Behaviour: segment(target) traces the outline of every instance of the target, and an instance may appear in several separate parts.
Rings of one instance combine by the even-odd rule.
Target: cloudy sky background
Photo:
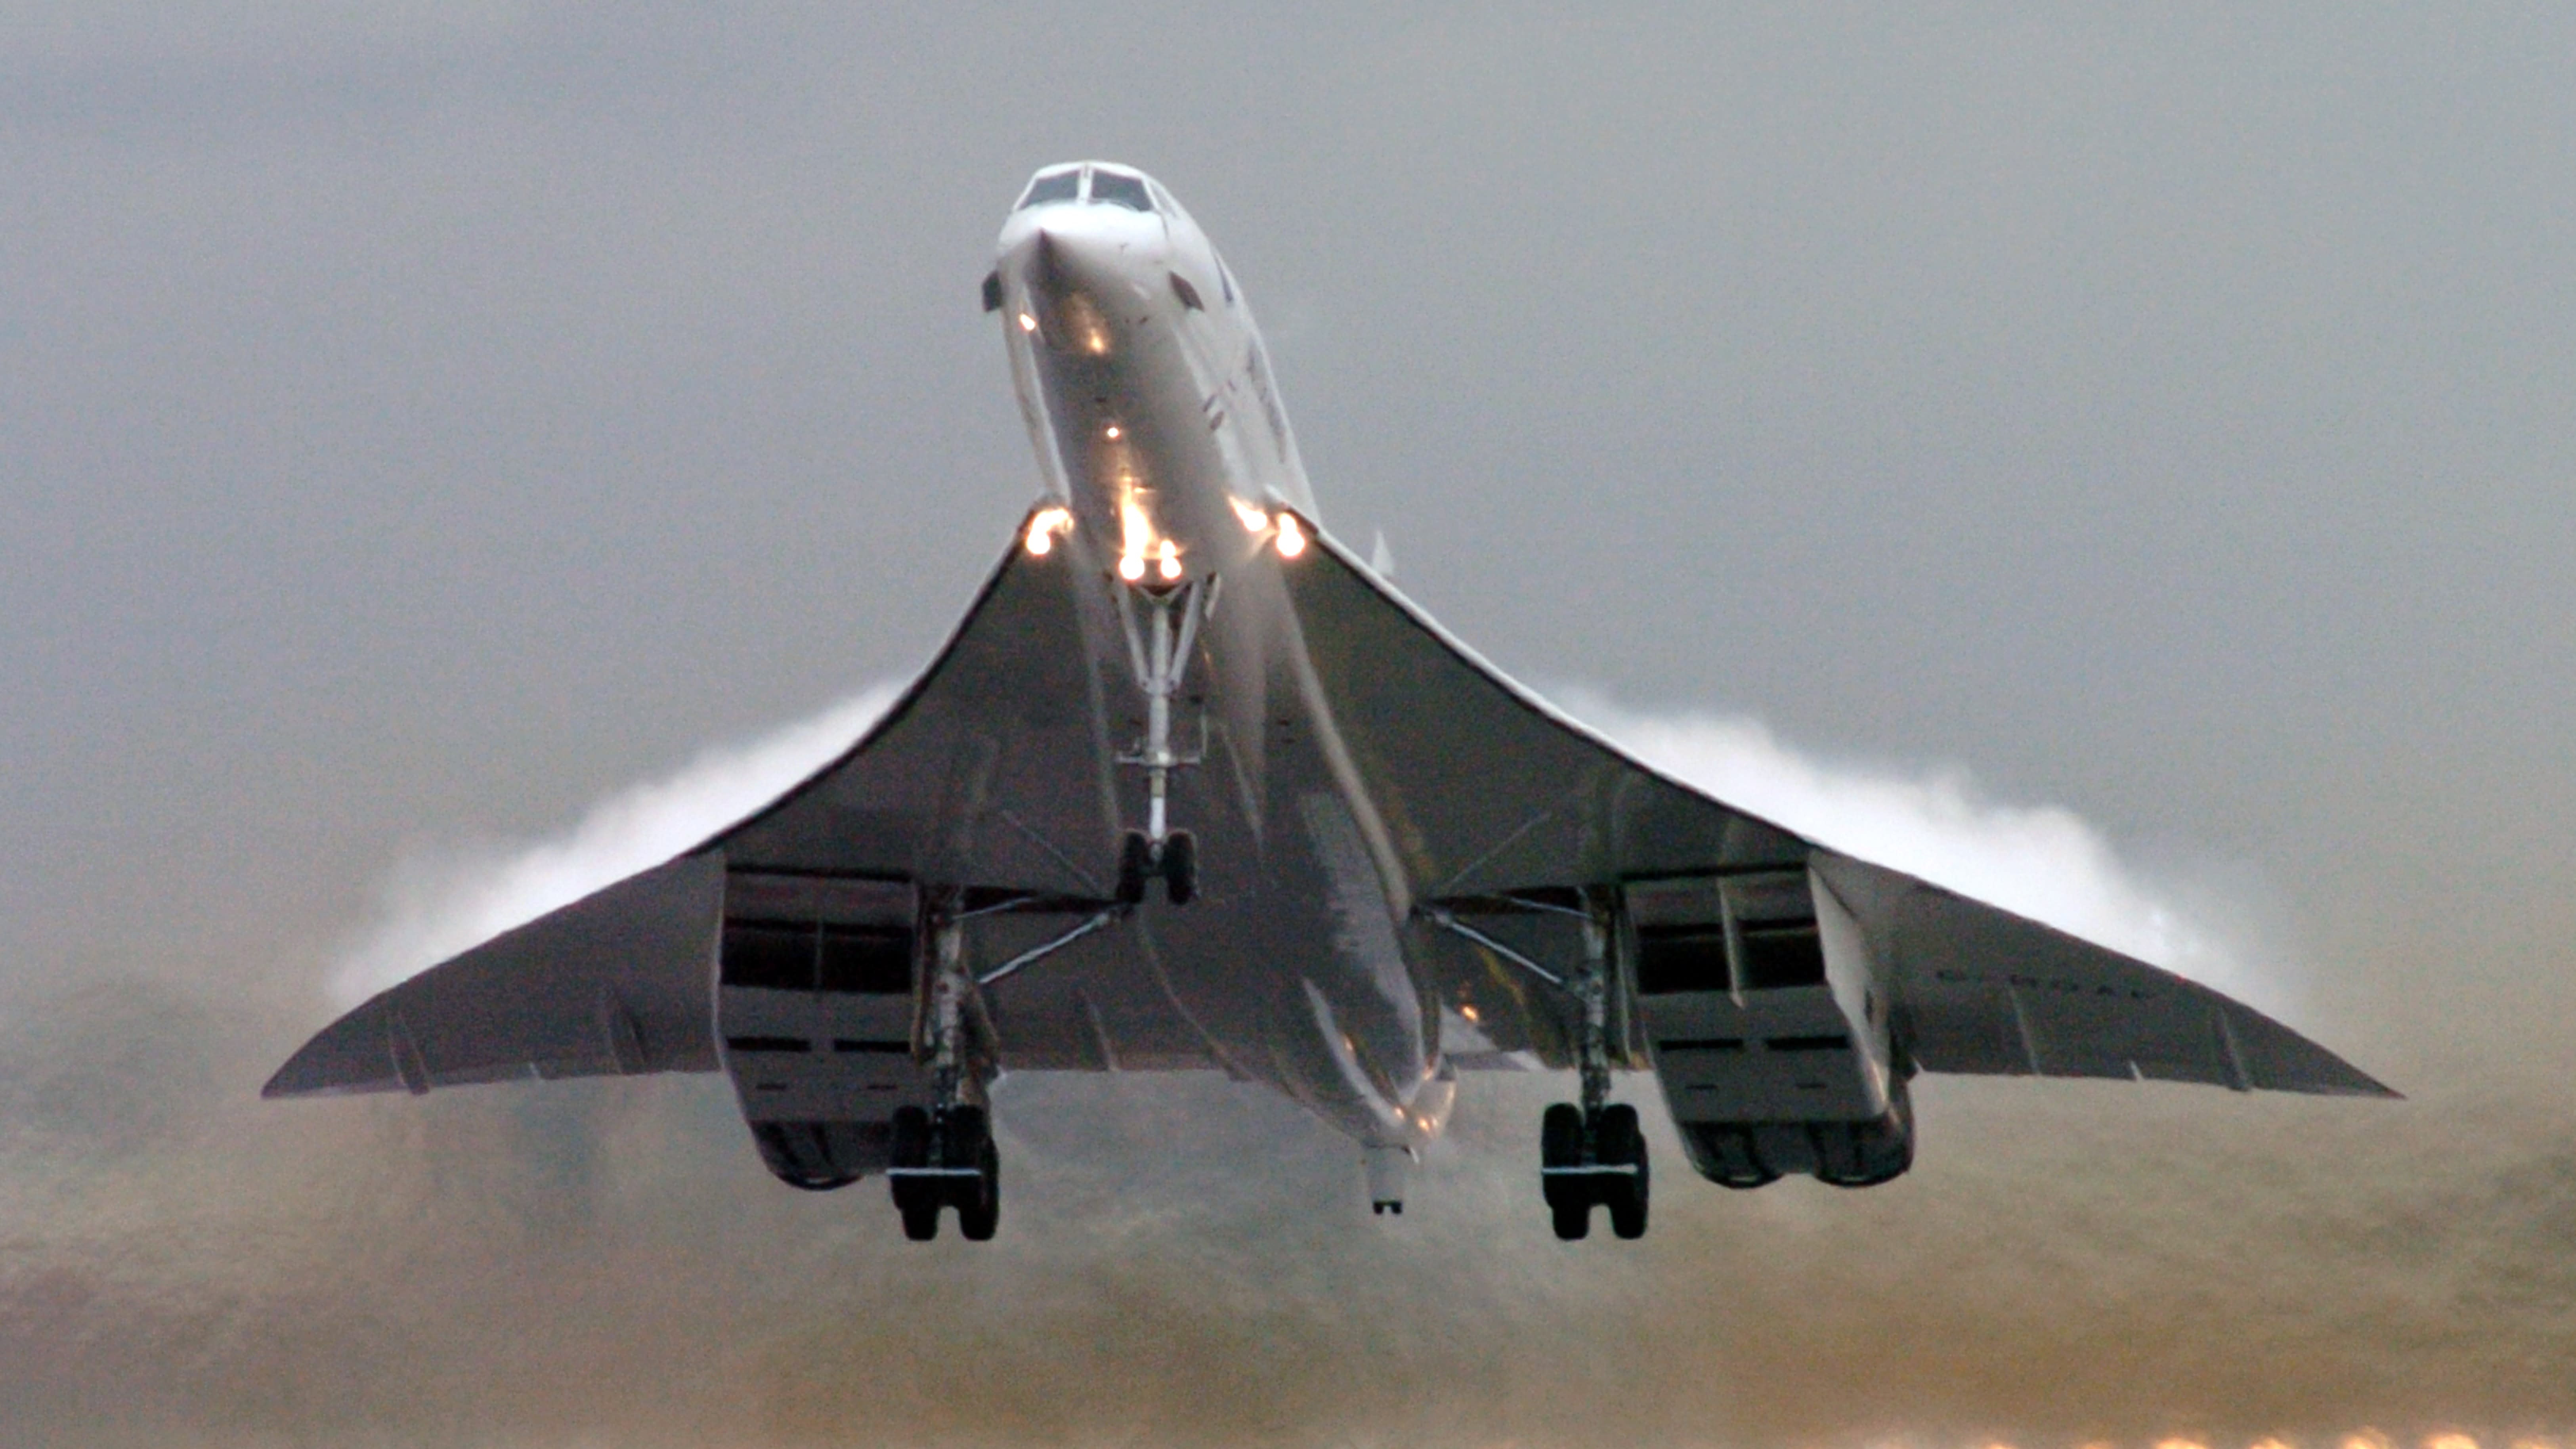
[[[845,7],[0,4],[0,1370],[0,1438],[73,1444],[1493,1443],[1950,1444],[2340,1437],[2576,1433],[2576,1113],[2568,1083],[2576,697],[2576,20],[2516,7],[1629,11],[945,8],[934,21]],[[700,1077],[263,1108],[257,1083],[334,1010],[356,960],[661,783],[902,680],[941,640],[1035,487],[992,324],[973,301],[1004,206],[1035,166],[1094,154],[1149,167],[1212,229],[1260,309],[1329,526],[1390,539],[1406,589],[1490,657],[1646,745],[1942,818],[1973,853],[2036,821],[2125,899],[2171,909],[2303,1027],[2412,1096],[2391,1106],[2084,1084],[1922,1083],[1923,1167],[1866,1195],[1795,1183],[1738,1196],[1670,1172],[1644,1245],[1554,1245],[1528,1186],[1529,1129],[1557,1083],[1476,1081],[1402,1224],[1366,1219],[1347,1149],[1286,1108],[1214,1082],[1015,1082],[1002,1104],[1013,1211],[991,1250],[902,1245],[878,1191],[795,1195],[762,1175],[720,1081]]]

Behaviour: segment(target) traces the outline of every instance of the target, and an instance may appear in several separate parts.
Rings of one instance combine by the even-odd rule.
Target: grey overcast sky
[[[2576,18],[2554,6],[1301,7],[0,3],[0,1439],[85,1444],[1452,1443],[2019,1444],[2483,1435],[2576,1433],[2576,1109],[2569,1100],[2576,655]],[[559,833],[595,799],[912,671],[951,625],[1036,485],[979,280],[1005,206],[1035,166],[1084,155],[1146,166],[1209,226],[1261,311],[1328,526],[1391,541],[1406,589],[1506,669],[1646,715],[1755,716],[1812,756],[2074,809],[2143,870],[2219,904],[2305,983],[2303,1025],[2413,1096],[2388,1107],[2102,1088],[1927,1082],[1923,1169],[1866,1196],[1790,1184],[1745,1198],[1670,1172],[1646,1245],[1564,1253],[1525,1198],[1529,1129],[1547,1088],[1478,1084],[1401,1235],[1354,1215],[1343,1150],[1286,1109],[1207,1084],[1036,1084],[1003,1107],[1026,1185],[993,1252],[906,1251],[872,1189],[809,1200],[767,1180],[712,1078],[261,1109],[261,1077],[334,1010],[323,983],[407,863]]]

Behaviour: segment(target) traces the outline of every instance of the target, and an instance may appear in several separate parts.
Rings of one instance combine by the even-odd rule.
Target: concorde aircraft
[[[1372,1207],[1400,1213],[1415,1152],[1444,1129],[1462,1071],[1571,1068],[1579,1100],[1548,1107],[1537,1125],[1540,1189],[1560,1239],[1586,1237],[1597,1206],[1622,1239],[1646,1230],[1650,1164],[1635,1105],[1610,1100],[1620,1072],[1654,1078],[1693,1170],[1731,1189],[1801,1174],[1849,1188],[1885,1183],[1910,1168],[1916,1131],[1907,1085],[1917,1071],[2175,1081],[2322,1094],[2394,1095],[2325,1049],[2215,990],[1809,840],[1649,769],[1488,665],[1322,528],[1263,343],[1239,284],[1199,226],[1158,181],[1130,167],[1091,161],[1038,171],[1008,216],[981,302],[998,320],[1044,489],[948,644],[895,706],[833,763],[704,844],[424,971],[361,1005],[306,1044],[265,1087],[268,1097],[435,1088],[534,1077],[724,1071],[768,1170],[790,1186],[823,1191],[883,1174],[908,1238],[932,1239],[947,1207],[969,1240],[996,1232],[1001,1185],[987,1092],[1004,1071],[1221,1071],[1280,1091],[1359,1143]]]

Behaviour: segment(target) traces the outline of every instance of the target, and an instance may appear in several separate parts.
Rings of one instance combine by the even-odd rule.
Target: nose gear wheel
[[[1172,906],[1187,906],[1197,894],[1197,869],[1194,834],[1185,830],[1174,831],[1157,847],[1142,831],[1127,831],[1122,839],[1115,895],[1119,904],[1132,907],[1143,902],[1149,881],[1161,880],[1167,897]]]

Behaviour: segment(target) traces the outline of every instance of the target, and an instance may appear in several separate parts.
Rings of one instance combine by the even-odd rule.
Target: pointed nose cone
[[[1064,260],[1064,249],[1052,232],[1041,227],[1035,235],[1026,271],[1026,279],[1031,291],[1050,298],[1061,297],[1073,284]]]

